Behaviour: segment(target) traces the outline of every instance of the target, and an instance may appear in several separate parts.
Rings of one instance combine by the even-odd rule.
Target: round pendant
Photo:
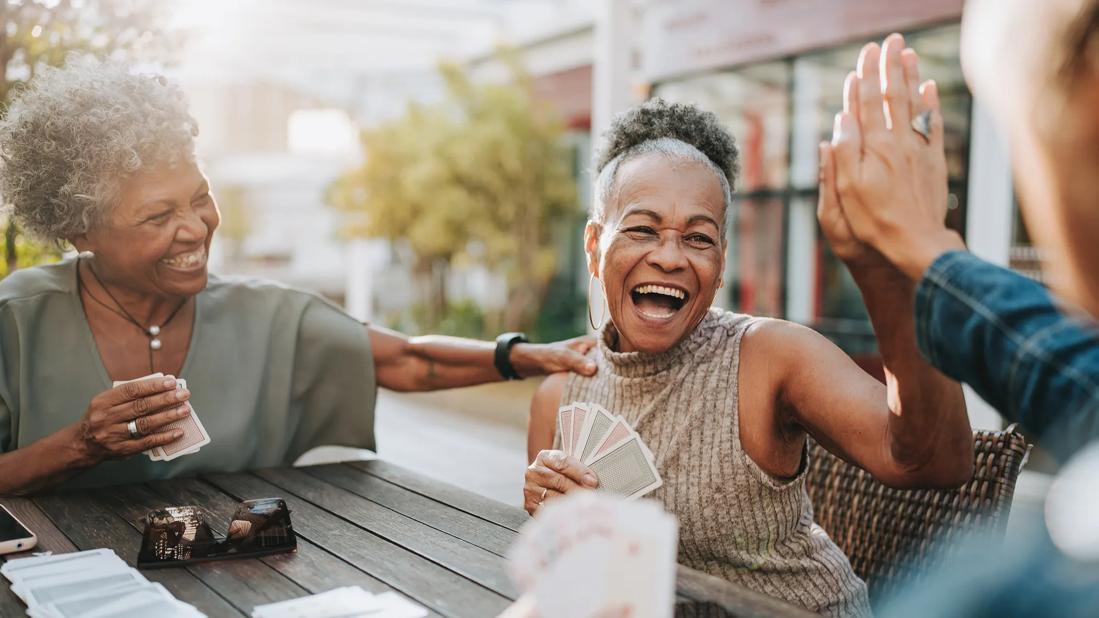
[[[158,336],[161,332],[161,328],[157,325],[153,325],[148,328],[148,334],[154,337]]]
[[[162,342],[157,338],[153,338],[155,339],[150,340],[149,345],[152,350],[159,350],[162,346]]]

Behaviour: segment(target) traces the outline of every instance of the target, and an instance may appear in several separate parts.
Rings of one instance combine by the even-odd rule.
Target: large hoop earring
[[[604,292],[604,301],[601,313],[600,325],[595,324],[592,312],[592,284],[596,279],[593,272],[589,277],[588,294],[588,299],[587,308],[589,323],[594,331],[599,331],[602,327],[606,320],[607,304],[606,294]],[[602,290],[602,286],[600,284],[600,290]]]

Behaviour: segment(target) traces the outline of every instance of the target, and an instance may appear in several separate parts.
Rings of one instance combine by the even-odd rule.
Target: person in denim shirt
[[[1095,320],[1099,313],[1099,229],[1099,77],[1099,3],[1095,0],[1055,0],[1046,4],[1012,0],[1003,4],[977,0],[967,6],[963,29],[963,64],[976,95],[1001,120],[1027,111],[1028,116],[1007,123],[1016,168],[1028,173],[1016,175],[1024,216],[1035,240],[1049,258],[1050,277],[1057,300],[1039,284],[967,253],[960,235],[945,226],[947,190],[941,114],[934,81],[918,85],[917,57],[898,34],[863,48],[856,71],[847,77],[845,110],[837,114],[832,144],[821,144],[821,199],[817,216],[836,253],[848,263],[878,262],[881,268],[895,268],[917,284],[914,308],[918,342],[925,357],[948,376],[969,383],[1004,415],[1049,440],[1053,451],[1065,458],[1099,435],[1099,336]],[[1018,58],[1018,68],[1061,67],[1056,77],[1003,77],[1001,55],[981,65],[981,53],[990,48],[1022,56],[1046,49],[1047,63]],[[989,28],[997,23],[1006,28],[1038,20],[1049,26],[1026,41]],[[1042,114],[1061,108],[1067,127],[1061,132]],[[1028,89],[1049,98],[1050,103],[1018,104]],[[912,127],[923,112],[930,114],[928,138]],[[1078,58],[1063,50],[1066,46],[1077,50]]]
[[[937,258],[925,272],[917,287],[915,305],[917,341],[925,357],[944,374],[968,384],[1007,419],[1015,420],[1042,436],[1043,447],[1058,458],[1066,459],[1099,436],[1099,331],[1083,317],[1067,313],[1043,286],[1012,271],[990,264],[965,251],[951,251]]]
[[[962,29],[962,62],[970,88],[1009,138],[1016,183],[1027,228],[1044,255],[1053,293],[1033,281],[968,254],[960,237],[944,225],[947,191],[941,114],[934,82],[919,84],[917,57],[897,35],[863,48],[856,71],[847,77],[844,111],[837,115],[832,143],[821,144],[821,195],[817,214],[824,233],[840,258],[863,269],[868,262],[903,273],[917,285],[913,311],[918,343],[925,357],[945,375],[969,384],[1007,419],[1022,422],[1057,457],[1068,462],[1052,485],[1043,517],[1001,546],[976,542],[968,560],[958,559],[887,606],[886,616],[1099,616],[1099,384],[1099,158],[1099,0],[970,0],[966,5]]]

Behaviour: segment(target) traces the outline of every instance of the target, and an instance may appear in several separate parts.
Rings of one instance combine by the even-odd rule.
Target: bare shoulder
[[[832,341],[816,331],[804,325],[780,319],[764,318],[755,320],[744,333],[741,347],[742,371],[747,367],[755,368],[758,377],[766,377],[779,382],[810,369],[814,372],[834,368],[834,364],[847,357]]]
[[[561,399],[570,374],[566,372],[549,375],[536,390],[532,398],[531,409],[532,414],[544,414],[548,411],[554,414],[559,407]]]
[[[793,322],[772,318],[756,318],[748,327],[743,336],[742,348],[746,351],[750,349],[762,351],[767,354],[794,355],[822,346],[829,346],[833,345],[828,339],[816,331],[806,326]]]
[[[534,393],[531,403],[527,441],[528,461],[533,461],[541,450],[553,448],[556,431],[556,416],[563,392],[569,377],[568,373],[557,373],[547,377]]]

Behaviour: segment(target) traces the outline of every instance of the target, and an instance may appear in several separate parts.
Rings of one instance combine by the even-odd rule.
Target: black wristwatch
[[[529,341],[524,333],[510,332],[499,335],[496,339],[496,344],[494,360],[494,364],[501,376],[508,380],[517,380],[522,378],[516,371],[510,360],[510,351],[513,346],[518,343],[525,343]]]

